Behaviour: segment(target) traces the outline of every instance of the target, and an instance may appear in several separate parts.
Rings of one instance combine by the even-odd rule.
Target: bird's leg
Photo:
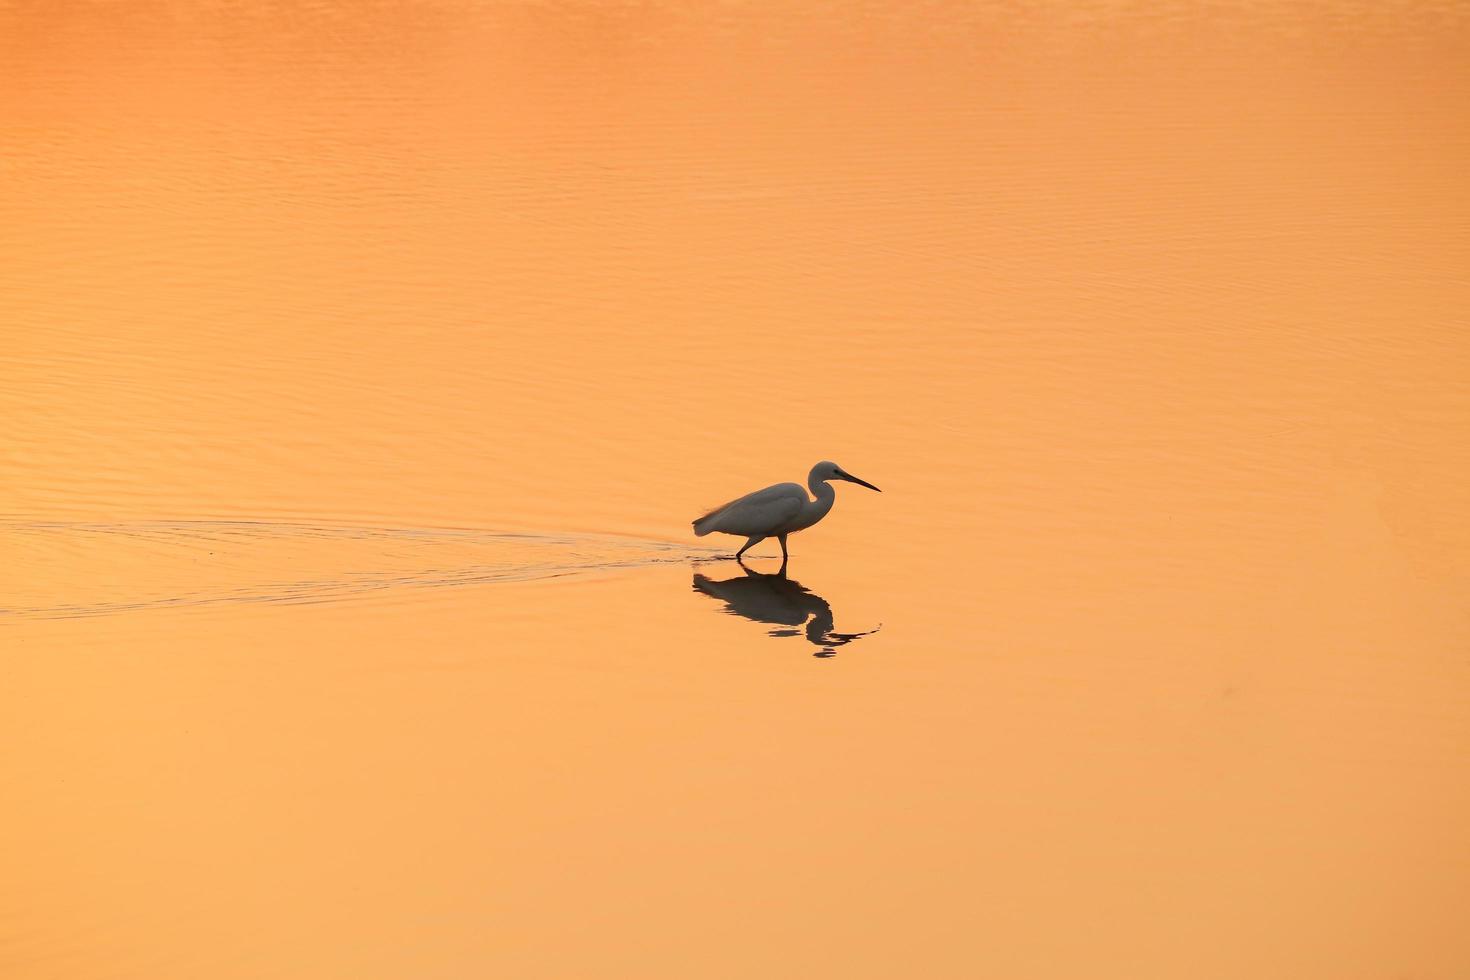
[[[749,536],[747,541],[739,550],[734,557],[739,561],[746,550],[765,539],[763,535]]]
[[[787,547],[787,540],[788,534],[783,533],[778,535],[778,538],[781,545],[783,561],[783,567],[785,566],[786,562],[789,557]]]

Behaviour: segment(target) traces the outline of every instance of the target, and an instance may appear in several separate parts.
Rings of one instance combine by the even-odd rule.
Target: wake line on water
[[[556,579],[674,563],[709,562],[725,553],[668,541],[607,535],[516,532],[464,528],[388,527],[254,520],[168,520],[113,522],[0,521],[0,535],[9,543],[12,561],[0,582],[0,618],[61,619],[101,616],[146,610],[248,603],[307,604],[343,601],[397,590],[450,588]]]

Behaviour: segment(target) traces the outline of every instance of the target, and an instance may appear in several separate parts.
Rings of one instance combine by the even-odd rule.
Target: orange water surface
[[[1470,11],[1461,3],[678,2],[622,0],[0,3],[0,974],[7,978],[1012,978],[1457,980],[1470,974]],[[692,537],[688,520],[741,491],[796,478],[827,457],[885,491],[842,485],[831,517],[795,538],[786,579],[764,545],[748,573],[722,557],[739,541]]]

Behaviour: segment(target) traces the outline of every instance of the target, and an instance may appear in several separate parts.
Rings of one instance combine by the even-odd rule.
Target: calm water
[[[607,2],[323,3],[0,4],[0,520],[1,972],[13,978],[839,977],[1456,978],[1470,975],[1470,614],[1470,18],[1459,4],[859,3],[816,6]],[[825,457],[884,487],[882,496],[844,485],[831,517],[795,539],[789,579],[773,577],[772,546],[744,572],[688,533],[688,520],[735,493],[800,476]]]

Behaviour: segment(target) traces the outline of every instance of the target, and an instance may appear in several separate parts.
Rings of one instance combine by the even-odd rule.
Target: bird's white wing
[[[797,483],[782,483],[753,492],[726,504],[694,522],[695,534],[702,536],[713,531],[750,536],[776,533],[775,529],[787,525],[809,501],[806,490]]]

